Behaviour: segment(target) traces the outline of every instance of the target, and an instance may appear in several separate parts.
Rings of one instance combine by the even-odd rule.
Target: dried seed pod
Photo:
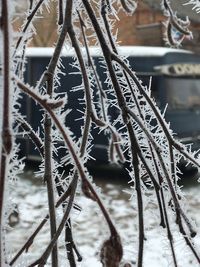
[[[123,249],[121,243],[121,241],[119,235],[115,234],[116,235],[113,235],[107,240],[103,243],[100,254],[100,259],[104,267],[119,267],[119,265],[123,255]]]

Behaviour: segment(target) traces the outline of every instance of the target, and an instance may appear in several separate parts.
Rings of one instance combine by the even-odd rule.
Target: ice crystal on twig
[[[189,29],[190,22],[187,16],[185,20],[184,20],[178,17],[176,12],[173,11],[171,7],[170,2],[169,0],[163,0],[162,2],[162,6],[164,13],[164,14],[167,18],[167,20],[164,24],[166,28],[165,35],[165,39],[166,43],[172,47],[179,47],[185,38],[190,39],[192,38],[192,33]]]
[[[200,5],[199,0],[189,0],[182,5],[193,5],[192,10],[195,10],[198,14],[200,11]]]
[[[117,36],[113,29],[117,14],[121,7],[128,13],[134,12],[138,1],[126,0],[115,1],[111,0],[94,1],[82,0],[58,1],[58,24],[57,28],[58,38],[46,67],[42,70],[34,84],[28,84],[24,78],[27,68],[26,48],[30,39],[38,31],[33,27],[38,15],[42,18],[44,9],[50,11],[50,0],[31,1],[19,34],[13,34],[8,25],[14,5],[10,5],[11,1],[5,0],[1,2],[0,15],[4,7],[4,13],[10,16],[1,17],[1,41],[9,37],[13,45],[2,45],[5,53],[0,52],[0,66],[10,77],[0,74],[0,86],[7,84],[2,95],[9,93],[6,99],[0,99],[3,116],[0,121],[3,134],[1,146],[1,171],[5,187],[1,188],[6,201],[1,203],[1,231],[2,235],[0,265],[4,266],[7,259],[8,249],[5,243],[6,227],[9,215],[16,206],[8,202],[10,193],[14,187],[19,170],[18,148],[14,137],[22,133],[39,153],[42,162],[38,173],[47,185],[48,205],[48,212],[25,244],[10,261],[11,266],[18,260],[20,266],[36,266],[45,264],[52,254],[52,266],[58,266],[56,245],[60,236],[64,236],[64,244],[70,267],[76,265],[75,252],[79,262],[82,258],[76,247],[72,233],[73,221],[72,210],[81,210],[75,201],[77,194],[83,194],[97,205],[110,232],[101,248],[100,259],[105,267],[118,267],[121,263],[123,252],[121,240],[116,228],[100,197],[99,192],[86,168],[87,164],[92,157],[91,153],[96,138],[102,135],[108,144],[110,162],[125,164],[129,181],[132,201],[138,217],[137,236],[138,246],[137,265],[142,267],[145,247],[146,233],[149,227],[150,207],[156,208],[153,215],[166,237],[174,265],[178,267],[179,259],[176,255],[176,246],[174,240],[182,240],[196,260],[200,263],[200,259],[192,240],[197,233],[194,225],[187,216],[184,204],[184,197],[178,184],[179,162],[183,159],[200,168],[199,160],[191,150],[175,139],[174,135],[152,96],[150,84],[143,84],[126,58],[118,50],[116,43]],[[166,16],[167,40],[171,46],[179,46],[184,38],[190,38],[189,21],[181,19],[172,9],[168,0],[163,0],[163,6]],[[28,252],[40,230],[48,219],[51,233],[49,242],[38,259],[25,265],[22,259],[24,251]],[[33,126],[30,118],[19,114],[23,105],[24,93],[39,113],[38,122]],[[98,58],[93,57],[92,51],[89,47],[90,41],[99,45]],[[73,47],[73,53],[66,67],[64,54],[70,53],[68,48],[64,53],[63,47],[69,48]],[[63,87],[64,77],[68,75],[75,81],[75,85],[68,84]],[[57,170],[64,167],[68,168],[65,176]],[[72,94],[78,106],[71,105],[70,100]],[[72,68],[72,74],[68,73],[68,67]],[[187,4],[197,4],[190,0]],[[12,9],[8,12],[8,2]],[[71,116],[74,120],[70,125]]]

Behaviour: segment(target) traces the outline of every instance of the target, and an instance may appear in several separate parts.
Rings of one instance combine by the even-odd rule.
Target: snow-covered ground
[[[103,265],[99,262],[98,253],[103,241],[109,237],[107,227],[101,214],[95,203],[81,195],[76,198],[76,203],[82,207],[82,212],[76,211],[72,214],[74,240],[84,260],[77,265],[83,267],[99,267]],[[124,248],[124,254],[123,258],[124,262],[131,262],[134,267],[137,254],[137,212],[128,194],[123,191],[128,189],[127,185],[107,183],[99,181],[102,186],[102,195],[105,203],[121,236]],[[20,187],[17,190],[16,200],[20,213],[20,221],[8,234],[9,247],[14,251],[17,251],[44,216],[46,212],[43,208],[47,203],[45,188],[34,183],[33,184],[31,179],[21,178],[19,180]],[[153,212],[145,217],[146,229],[145,233],[146,237],[144,259],[144,267],[164,267],[173,266],[168,240],[166,238],[166,230],[162,229],[158,226],[159,222]],[[197,184],[193,187],[189,187],[184,189],[190,208],[189,213],[191,217],[195,220],[197,228],[200,229],[200,188]],[[185,267],[195,267],[199,266],[185,245],[184,241],[177,235],[175,242],[175,247],[179,264],[178,266]],[[29,252],[23,256],[25,262],[31,258],[37,259],[45,245],[48,241],[49,235],[48,223],[39,236],[35,240],[34,245],[30,248]],[[62,240],[60,240],[59,245],[61,248],[60,267],[66,266],[65,253]],[[200,246],[200,234],[193,240],[198,249]],[[148,209],[155,209],[154,204]],[[172,230],[176,231],[175,226],[172,225]],[[14,266],[23,266],[17,264]]]

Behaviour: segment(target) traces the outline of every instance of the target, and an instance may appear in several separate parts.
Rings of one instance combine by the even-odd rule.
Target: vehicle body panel
[[[174,80],[171,81],[172,85],[177,77],[166,73],[162,72],[162,67],[167,66],[171,64],[194,63],[200,64],[200,57],[188,51],[165,48],[136,47],[132,46],[130,47],[120,47],[119,54],[128,57],[129,63],[131,67],[142,80],[144,85],[149,85],[150,75],[152,78],[152,94],[155,98],[160,109],[164,110],[169,99],[169,93],[171,86],[168,85],[169,78]],[[84,96],[83,90],[76,90],[78,85],[81,87],[82,82],[81,75],[73,73],[77,71],[74,65],[74,51],[63,51],[62,56],[62,65],[64,66],[66,75],[60,75],[60,85],[57,89],[61,95],[67,93],[68,97],[66,108],[71,110],[66,120],[66,124],[75,134],[76,141],[81,135],[81,130],[83,126],[83,121],[77,121],[77,119],[84,110],[85,104],[81,103]],[[166,113],[166,120],[169,122],[174,133],[178,137],[189,142],[195,141],[195,148],[199,147],[200,125],[200,105],[194,108],[185,107],[176,109],[170,107],[170,103]],[[26,55],[27,57],[27,66],[25,74],[25,81],[32,86],[36,86],[36,82],[40,79],[41,75],[45,70],[48,63],[53,52],[52,48],[28,48]],[[22,107],[22,113],[27,116],[28,121],[36,132],[40,126],[42,118],[42,113],[39,107],[34,101],[29,98],[24,96],[21,101]],[[92,141],[93,147],[91,155],[95,157],[97,161],[108,161],[107,149],[109,140],[108,137],[93,127],[94,140]],[[102,82],[104,91],[106,89],[106,75],[100,66],[102,65],[102,58],[99,48],[91,48],[91,53],[94,59],[98,74]],[[22,147],[27,157],[32,158],[37,157],[38,154],[34,147],[28,139],[21,139]],[[112,108],[108,111],[111,117],[116,118],[120,111],[116,108]],[[196,75],[189,75],[189,79],[200,79]],[[98,94],[93,87],[94,94],[94,98],[98,98]],[[182,74],[183,84],[188,78],[187,74],[185,78]],[[197,91],[200,91],[200,83]],[[173,87],[171,90],[173,95]]]

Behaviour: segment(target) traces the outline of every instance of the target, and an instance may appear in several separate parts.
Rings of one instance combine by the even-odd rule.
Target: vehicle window
[[[166,92],[168,105],[169,109],[185,109],[192,108],[190,109],[196,108],[200,109],[200,79],[184,78],[166,78],[165,83],[166,81]]]

